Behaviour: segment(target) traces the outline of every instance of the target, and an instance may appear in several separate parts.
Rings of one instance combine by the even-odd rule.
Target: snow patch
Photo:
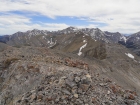
[[[125,36],[122,36],[121,39],[125,41],[126,44],[127,38]]]
[[[135,38],[138,40],[140,39],[139,37],[138,37]]]
[[[84,43],[88,41],[84,40],[83,40]]]
[[[50,41],[47,42],[50,43]]]
[[[134,59],[134,56],[133,55],[129,53],[125,53],[128,57]]]
[[[50,48],[56,45],[57,41],[56,39],[55,42],[52,42],[53,44],[47,48]],[[51,44],[51,43],[50,42],[50,44]]]
[[[42,36],[42,39],[46,39],[45,36]]]
[[[77,28],[73,28],[74,31],[77,31],[79,29]]]
[[[50,43],[51,44],[53,44],[52,37]]]
[[[80,47],[78,55],[81,56],[82,54],[81,50],[87,46],[87,43],[85,44],[84,45]]]

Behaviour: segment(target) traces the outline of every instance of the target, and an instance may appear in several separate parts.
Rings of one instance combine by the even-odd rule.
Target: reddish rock
[[[32,94],[31,97],[31,102],[36,99],[36,94]]]
[[[111,83],[113,81],[107,78],[106,80],[105,78],[105,82],[110,82]]]
[[[134,95],[130,94],[129,93],[128,99],[132,100],[136,100],[135,99]]]
[[[92,97],[92,103],[95,103],[97,101],[96,97]]]
[[[31,71],[36,72],[40,72],[39,68],[35,68]]]
[[[48,102],[53,100],[53,98],[51,97],[47,97],[46,100]]]
[[[113,93],[117,93],[118,92],[117,88],[113,85],[111,85],[110,88],[111,88]]]
[[[28,70],[29,69],[33,69],[35,67],[32,65],[27,65]]]

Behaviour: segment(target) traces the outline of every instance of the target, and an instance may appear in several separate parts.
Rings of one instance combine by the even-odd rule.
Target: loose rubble
[[[21,95],[21,98],[15,102],[15,105],[138,105],[138,101],[136,92],[131,91],[122,89],[122,88],[108,79],[99,79],[96,75],[92,76],[89,75],[87,71],[83,70],[66,70],[62,71],[58,71],[54,76],[54,74],[50,75],[46,75],[44,79],[39,86],[35,87],[34,89],[30,91],[25,93],[26,94]]]
[[[68,57],[63,57],[55,56],[46,49],[42,55],[38,55],[39,52],[34,52],[34,55],[22,55],[22,53],[9,54],[8,56],[7,52],[4,59],[0,63],[0,70],[1,68],[0,75],[0,105],[140,105],[140,100],[138,95],[136,91],[126,90],[117,84],[112,81],[109,77],[107,78],[100,77],[100,73],[98,73],[93,69],[89,67],[88,63],[84,62],[80,60]],[[38,50],[43,50],[42,48]],[[2,60],[2,56],[0,56],[1,58]]]

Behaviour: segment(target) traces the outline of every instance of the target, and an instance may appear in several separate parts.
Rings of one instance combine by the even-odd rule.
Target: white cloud
[[[87,25],[78,25],[74,27],[81,28],[98,28],[97,25],[91,24]]]
[[[131,13],[139,13],[140,9],[139,5],[140,1],[138,0],[103,0],[70,0],[59,0],[59,2],[56,0],[1,0],[0,7],[1,5],[0,11],[8,11],[19,10],[23,11],[24,10],[33,12],[37,12],[43,14],[47,16],[53,16],[51,17],[60,16],[80,16],[78,17],[85,16],[87,17],[92,16],[98,16],[114,14]]]
[[[7,14],[9,15],[4,15],[0,16],[0,23],[3,24],[8,24],[6,25],[13,24],[17,24],[26,23],[30,23],[30,19],[23,16],[17,15]]]
[[[8,34],[12,34],[18,31],[24,31],[22,32],[29,30],[35,29],[46,30],[52,31],[61,30],[66,28],[70,26],[64,23],[44,23],[40,22],[39,24],[32,23],[30,18],[25,17],[23,16],[17,15],[7,14],[9,15],[4,15],[0,16],[0,34],[3,35]],[[90,24],[88,25],[79,25],[81,26],[76,25],[75,27],[80,28],[95,28],[98,26]]]
[[[57,23],[45,23],[44,26],[48,28],[46,29],[49,29],[51,31],[60,30],[68,27],[70,26],[64,23],[59,24]]]
[[[60,1],[56,0],[0,0],[0,12],[4,12],[3,13],[11,11],[27,11],[31,13],[35,13],[44,15],[51,18],[54,18],[58,16],[63,16],[78,17],[79,19],[83,17],[88,21],[93,21],[94,18],[94,22],[99,22],[108,24],[109,25],[102,27],[98,27],[102,29],[102,30],[115,31],[119,31],[125,33],[132,33],[138,31],[140,31],[140,8],[139,3],[140,5],[140,0],[58,0]],[[18,18],[24,25],[28,23],[30,19],[24,18],[21,19],[21,20]],[[9,24],[10,22],[14,22],[14,21],[18,22],[18,20],[11,19],[15,21],[8,20],[10,21],[8,21],[2,20]],[[58,24],[53,25],[53,22],[51,25],[52,29],[54,25],[55,30],[57,25]],[[61,24],[61,28],[62,27],[68,26],[65,24]],[[1,25],[3,22],[0,21]]]
[[[0,16],[0,34],[3,35],[8,34],[12,34],[18,31],[25,31],[34,29],[47,30],[51,31],[63,29],[68,27],[69,26],[64,23],[59,23],[61,24],[55,23],[42,23],[40,22],[39,24],[31,23],[30,18],[28,18],[23,16],[13,15],[9,14],[11,15],[6,15]]]

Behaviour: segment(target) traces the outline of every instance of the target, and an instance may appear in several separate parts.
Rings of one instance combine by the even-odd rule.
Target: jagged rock
[[[30,102],[34,102],[32,101],[36,100],[36,94],[35,93],[31,95],[31,99]]]
[[[83,90],[81,91],[87,91],[90,85],[84,84],[80,84],[80,87],[79,88]]]
[[[82,77],[81,79],[81,83],[84,84],[90,84],[91,83],[91,79],[86,77]]]
[[[67,85],[72,88],[72,87],[76,86],[76,83],[72,81],[68,80],[64,81],[66,82],[66,86]]]
[[[62,89],[62,92],[69,95],[71,94],[68,90],[64,89]]]
[[[75,82],[78,82],[76,83],[80,82],[80,77],[75,77]]]
[[[39,94],[37,97],[37,100],[42,100],[43,99],[43,95]]]

